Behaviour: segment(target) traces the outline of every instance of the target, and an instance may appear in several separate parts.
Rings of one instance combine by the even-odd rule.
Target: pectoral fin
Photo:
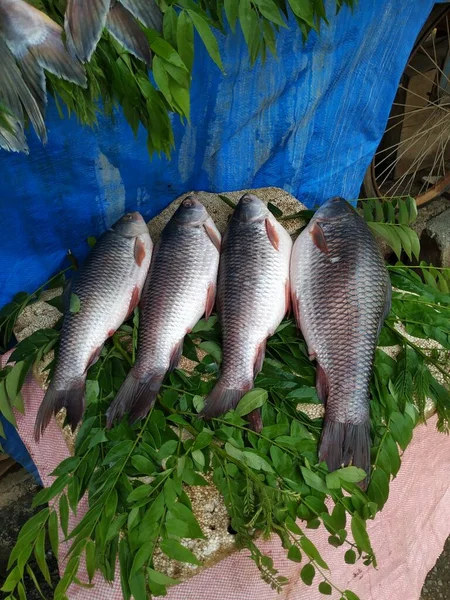
[[[265,225],[267,234],[270,241],[273,247],[277,250],[279,249],[279,236],[275,226],[272,222],[268,216],[265,220]]]
[[[318,249],[322,252],[328,254],[329,252],[325,236],[323,229],[319,223],[314,222],[309,232],[311,236],[313,242]]]

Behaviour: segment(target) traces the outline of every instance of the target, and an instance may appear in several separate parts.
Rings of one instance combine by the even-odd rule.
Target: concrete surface
[[[421,258],[436,266],[450,267],[450,208],[443,212],[429,221],[421,237]]]

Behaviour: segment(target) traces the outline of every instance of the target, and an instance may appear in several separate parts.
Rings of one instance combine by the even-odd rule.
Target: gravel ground
[[[1,478],[0,506],[1,520],[2,525],[0,529],[0,588],[4,578],[8,557],[20,529],[24,523],[36,511],[31,508],[32,500],[39,488],[34,482],[31,476],[26,473],[24,468],[10,473]],[[450,537],[443,551],[435,566],[429,573],[426,580],[419,600],[450,600]],[[54,584],[58,581],[58,574],[56,561],[49,550],[47,554],[52,579]],[[40,600],[40,596],[36,591],[31,581],[26,581],[27,600]],[[51,590],[39,576],[45,598],[52,598]],[[6,596],[0,592],[0,600]],[[34,572],[38,573],[40,569],[36,568]]]
[[[450,600],[450,538],[448,538],[443,552],[439,558],[435,566],[429,573],[426,579],[421,595],[420,600]]]

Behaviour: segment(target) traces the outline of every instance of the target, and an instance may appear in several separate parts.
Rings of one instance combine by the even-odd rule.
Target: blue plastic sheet
[[[191,125],[183,126],[177,116],[173,118],[176,146],[172,159],[148,157],[143,132],[135,140],[123,117],[119,113],[114,122],[101,118],[97,130],[80,127],[74,118],[60,121],[53,103],[48,108],[49,140],[47,147],[32,139],[30,156],[0,153],[0,214],[1,232],[0,307],[19,290],[32,291],[58,269],[69,247],[82,260],[89,249],[85,241],[88,235],[98,235],[126,210],[138,209],[149,219],[179,195],[189,190],[228,191],[251,187],[276,186],[284,188],[310,207],[337,193],[347,198],[357,198],[363,176],[382,135],[400,77],[415,39],[433,5],[433,0],[360,2],[353,13],[347,7],[334,17],[335,1],[328,2],[329,27],[323,26],[320,37],[312,32],[305,46],[294,22],[277,37],[278,58],[269,57],[263,66],[260,61],[251,69],[242,33],[220,37],[219,42],[226,74],[222,74],[209,58],[200,40],[196,40],[195,70],[193,75]]]
[[[335,0],[328,3],[329,27],[323,27],[320,37],[313,33],[304,46],[298,29],[292,21],[289,29],[281,30],[277,38],[278,60],[270,57],[263,66],[260,61],[251,69],[242,33],[218,37],[226,74],[221,74],[197,39],[192,89],[191,124],[185,128],[175,116],[173,120],[176,144],[172,159],[148,157],[143,131],[136,140],[120,113],[113,122],[101,118],[97,130],[81,128],[74,118],[61,121],[52,101],[48,110],[49,143],[45,148],[32,138],[29,156],[0,153],[0,259],[0,307],[18,291],[33,291],[60,268],[69,247],[81,261],[88,252],[86,236],[100,234],[128,209],[139,209],[147,219],[155,215],[180,194],[191,190],[228,191],[254,187],[275,186],[284,188],[310,207],[336,194],[356,199],[362,179],[383,133],[398,82],[415,39],[433,6],[433,0],[360,2],[353,15],[346,7],[334,18]],[[36,470],[20,440],[9,427],[7,451],[32,472]]]

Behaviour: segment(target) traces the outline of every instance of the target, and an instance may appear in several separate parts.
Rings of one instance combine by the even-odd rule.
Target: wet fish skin
[[[165,375],[176,367],[180,359],[185,335],[189,332],[203,315],[209,316],[214,305],[221,236],[203,205],[192,195],[184,200],[164,229],[156,246],[142,297],[137,359],[107,413],[107,423],[109,427],[128,412],[131,423],[146,415],[155,401]]]
[[[319,398],[327,405],[318,458],[325,461],[331,471],[350,463],[370,473],[370,429],[369,388],[375,350],[382,325],[390,309],[391,287],[388,273],[376,241],[366,223],[351,205],[341,198],[333,198],[326,202],[317,212],[295,242],[291,262],[292,303],[297,322],[307,342],[310,358],[317,360],[317,377],[316,384]],[[367,487],[367,478],[361,485]]]
[[[222,328],[222,341],[223,356],[220,376],[214,388],[206,399],[204,408],[201,414],[205,418],[217,417],[237,405],[242,396],[254,386],[254,378],[261,369],[264,358],[267,338],[273,334],[287,311],[289,304],[289,263],[292,245],[291,237],[269,211],[265,203],[254,195],[246,194],[241,199],[230,221],[223,240],[218,280],[218,312]],[[254,426],[261,427],[260,413],[249,417]]]
[[[80,310],[75,314],[66,309],[61,333],[59,353],[54,375],[37,415],[35,430],[35,439],[39,440],[50,420],[52,414],[56,414],[64,406],[67,410],[67,419],[74,430],[83,415],[85,403],[85,381],[88,368],[97,360],[105,340],[111,336],[138,304],[149,266],[152,252],[152,243],[145,221],[139,213],[131,213],[124,216],[100,237],[91,252],[85,264],[73,279],[69,292],[75,294],[80,299]]]

